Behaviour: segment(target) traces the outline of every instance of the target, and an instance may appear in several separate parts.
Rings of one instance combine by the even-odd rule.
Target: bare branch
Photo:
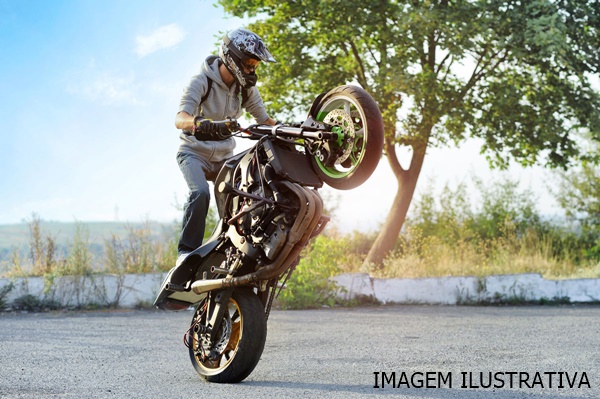
[[[395,145],[394,141],[389,136],[385,138],[385,144],[384,148],[386,152],[389,164],[395,176],[399,177],[403,175],[406,171],[401,165],[397,157]]]
[[[360,73],[359,78],[360,83],[365,87],[367,86],[367,82],[364,65],[361,58],[358,50],[354,42],[351,39],[350,44],[353,55],[358,64],[360,70],[359,73]]]
[[[505,61],[508,58],[509,48],[499,50],[490,56],[487,60],[483,61],[487,51],[483,51],[478,61],[468,82],[464,85],[459,94],[449,106],[451,108],[456,107],[464,98],[467,94],[482,78],[484,76],[497,69],[499,65]],[[498,57],[502,51],[506,51],[502,56]],[[496,59],[495,63],[492,62]]]
[[[368,47],[368,51],[371,56],[375,62],[378,67],[381,68],[383,61],[384,57],[382,52],[381,54],[381,58],[378,62],[376,55],[373,51],[370,46],[366,46]],[[384,47],[383,45],[382,47]]]
[[[445,63],[451,56],[451,54],[449,51],[448,53],[440,63],[438,67],[435,71],[436,76],[439,74]],[[451,61],[450,66],[452,65],[453,61]],[[447,70],[446,71],[450,68],[449,67],[445,69]]]
[[[435,71],[435,62],[436,56],[435,51],[436,53],[437,42],[435,36],[435,30],[429,34],[428,37],[428,53],[429,51],[427,63],[431,71]]]
[[[455,60],[453,57],[452,59],[448,65],[447,68],[445,68],[444,74],[442,79],[440,79],[442,82],[446,82],[447,77],[450,72]]]

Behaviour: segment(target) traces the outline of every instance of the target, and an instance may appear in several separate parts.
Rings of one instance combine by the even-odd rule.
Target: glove
[[[232,132],[238,131],[239,127],[238,122],[234,120],[223,122],[213,122],[209,119],[205,119],[201,117],[196,117],[194,120],[194,128],[193,133],[197,140],[212,141],[224,140],[232,136]]]

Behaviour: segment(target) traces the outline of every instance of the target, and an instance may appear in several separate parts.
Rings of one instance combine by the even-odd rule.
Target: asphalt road
[[[182,338],[192,314],[146,311],[0,315],[0,398],[338,398],[396,397],[403,398],[502,398],[600,398],[600,307],[476,307],[387,306],[379,307],[301,311],[272,311],[266,348],[256,369],[245,382],[233,385],[208,384],[199,378],[191,365]]]

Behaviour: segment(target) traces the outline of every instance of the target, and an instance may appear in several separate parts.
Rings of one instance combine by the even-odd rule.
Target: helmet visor
[[[260,63],[260,61],[256,59],[252,58],[246,58],[246,59],[242,61],[242,66],[245,70],[246,73],[254,73],[258,67]]]

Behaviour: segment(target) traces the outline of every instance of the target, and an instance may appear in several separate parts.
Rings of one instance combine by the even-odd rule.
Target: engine
[[[270,174],[264,170],[270,167],[262,167],[260,174],[256,169],[250,168],[246,181],[248,187],[247,191],[253,197],[239,198],[239,208],[233,213],[239,216],[234,218],[237,233],[251,243],[253,247],[262,249],[264,256],[270,260],[274,260],[285,243],[289,232],[296,218],[295,207],[290,206],[290,198],[295,196],[280,195],[275,182],[268,180],[263,176]],[[261,200],[257,198],[267,199],[268,201]]]

